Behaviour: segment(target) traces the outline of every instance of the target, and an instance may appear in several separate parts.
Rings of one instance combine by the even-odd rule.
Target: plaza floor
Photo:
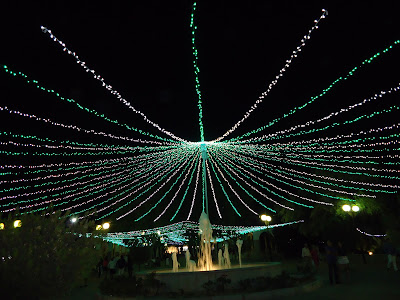
[[[318,276],[322,283],[321,287],[313,291],[293,296],[279,297],[275,299],[294,299],[298,300],[307,299],[311,300],[322,299],[341,299],[339,300],[353,299],[373,300],[380,299],[388,300],[395,299],[400,299],[400,272],[387,271],[385,264],[373,264],[353,263],[351,266],[350,278],[339,284],[331,285],[328,278],[328,270],[326,264],[322,263],[318,271]],[[69,297],[64,298],[64,300],[77,300],[86,299],[84,300],[98,299],[97,295],[98,291],[97,287],[100,281],[96,278],[92,278],[87,287],[79,288],[75,289]],[[292,262],[286,262],[283,267],[289,271],[295,271],[295,264]],[[268,292],[265,292],[265,297],[261,294],[257,299],[271,298],[267,296]],[[155,299],[163,299],[161,296]],[[164,298],[168,300],[173,298]]]

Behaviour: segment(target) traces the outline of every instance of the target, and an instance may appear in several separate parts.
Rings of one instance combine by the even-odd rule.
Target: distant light
[[[72,217],[71,220],[72,223],[76,223],[78,219],[76,217]]]
[[[23,226],[22,225],[22,224],[21,220],[18,220],[14,221],[14,226],[15,228]]]
[[[347,212],[351,210],[351,209],[350,205],[346,204],[342,206],[343,211],[346,211]]]
[[[372,253],[374,252],[370,251],[367,253],[371,256],[374,254]]]
[[[102,228],[106,230],[110,228],[110,223],[109,222],[105,222],[104,224],[103,222]]]
[[[95,227],[96,230],[101,230],[102,229],[102,225],[96,225],[96,229]]]
[[[159,235],[162,233],[158,230],[157,233]]]
[[[357,212],[361,209],[356,205],[355,205],[353,206],[352,207],[352,211]]]
[[[5,224],[4,223],[0,223],[0,230],[4,230],[5,228]]]

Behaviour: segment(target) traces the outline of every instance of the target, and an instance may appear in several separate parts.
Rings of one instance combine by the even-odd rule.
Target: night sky
[[[47,27],[72,50],[136,108],[154,122],[179,137],[195,142],[200,140],[197,100],[193,63],[190,22],[192,1],[111,1],[105,4],[97,3],[62,1],[51,4],[2,1],[0,63],[15,72],[22,72],[42,85],[122,123],[164,137],[168,137],[148,124],[111,94],[56,43],[43,33],[40,26]],[[325,8],[330,13],[312,34],[311,38],[264,101],[245,123],[229,137],[234,137],[260,127],[307,102],[364,61],[387,47],[400,38],[399,4],[393,0],[367,4],[363,1],[207,1],[198,1],[194,21],[197,27],[196,44],[198,51],[205,137],[209,141],[222,135],[241,119],[275,77]],[[317,101],[271,127],[262,133],[272,133],[325,116],[399,84],[400,48],[398,44],[393,50],[361,68],[350,79],[342,81]],[[19,76],[12,77],[2,69],[0,75],[1,89],[0,106],[61,123],[132,138],[145,138],[140,135],[104,121],[46,92],[40,90]],[[128,143],[57,127],[0,111],[0,129],[5,131],[61,141],[123,145]],[[316,136],[330,136],[390,125],[398,122],[398,113],[374,117],[374,124],[367,119],[350,126],[339,126]],[[384,109],[399,102],[399,94],[395,93],[361,107],[364,111],[350,112],[337,117],[341,121]],[[3,155],[2,164],[37,164],[50,162],[47,156],[26,157]],[[85,161],[85,156],[60,157],[61,161]],[[256,224],[258,216],[253,216],[249,223]],[[21,151],[17,146],[10,150]]]
[[[96,3],[61,1],[51,4],[15,1],[3,1],[1,5],[2,17],[1,21],[2,43],[0,61],[14,71],[21,71],[42,84],[114,118],[153,133],[157,132],[105,90],[51,39],[40,30],[41,25],[47,27],[83,60],[137,108],[162,127],[183,138],[193,141],[199,141],[197,98],[195,93],[190,23],[191,1],[117,1]],[[256,1],[199,1],[195,19],[198,30],[196,40],[199,54],[200,81],[203,100],[205,139],[210,140],[219,136],[235,124],[266,89],[317,18],[321,15],[321,8],[328,9],[329,15],[314,32],[304,49],[259,108],[232,137],[263,125],[318,94],[332,82],[368,57],[381,50],[400,37],[399,5],[393,0],[367,4],[363,1]],[[387,89],[398,83],[399,49],[365,68],[355,78],[341,84],[316,104],[288,119],[279,129],[298,123],[359,101],[382,89]],[[110,125],[58,101],[1,71],[2,96],[1,103],[12,108],[91,129],[110,130]],[[28,131],[25,121],[20,121],[22,131]],[[68,136],[68,132],[62,132],[57,129],[55,133]],[[10,122],[3,119],[3,128]]]

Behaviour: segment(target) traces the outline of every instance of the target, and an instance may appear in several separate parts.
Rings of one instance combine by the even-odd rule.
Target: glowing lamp
[[[17,220],[15,221],[14,222],[14,228],[21,227],[22,225],[22,224],[21,220]]]
[[[352,207],[352,211],[357,212],[361,209],[356,205],[355,205],[353,206]]]
[[[5,224],[4,223],[0,223],[0,230],[4,230],[5,228]]]
[[[372,253],[374,252],[370,251],[367,253],[371,256],[374,254]]]
[[[265,221],[269,222],[273,219],[271,217],[263,214],[262,216],[261,214],[261,220],[265,222],[267,222]]]
[[[350,205],[346,205],[348,204],[342,206],[343,211],[346,211],[347,212],[351,210],[351,209]]]
[[[95,227],[96,230],[101,230],[102,229],[102,225],[96,225],[96,229]]]
[[[72,217],[71,220],[72,223],[76,223],[78,219],[76,217]]]
[[[102,228],[106,230],[110,228],[110,223],[109,222],[105,222],[104,224],[103,222]]]

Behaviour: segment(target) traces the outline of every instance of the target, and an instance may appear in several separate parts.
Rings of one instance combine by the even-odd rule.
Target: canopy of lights
[[[34,74],[25,74],[9,65],[2,65],[1,70],[20,83],[22,89],[29,86],[51,96],[58,105],[71,106],[119,130],[120,135],[91,128],[83,128],[71,122],[67,123],[26,112],[23,107],[0,104],[0,116],[11,115],[17,120],[34,122],[87,136],[87,143],[60,136],[56,139],[47,137],[45,130],[29,135],[17,131],[0,131],[0,211],[6,213],[18,210],[19,214],[46,213],[50,206],[80,219],[89,218],[100,220],[129,218],[132,224],[143,219],[173,225],[140,231],[109,233],[107,239],[121,243],[125,240],[135,239],[138,244],[150,243],[147,237],[156,234],[165,242],[185,242],[184,231],[195,229],[200,212],[205,211],[216,216],[212,223],[222,223],[224,216],[233,214],[240,219],[249,214],[258,215],[262,212],[273,214],[282,209],[294,211],[298,208],[313,209],[316,205],[334,206],[338,203],[352,203],[361,198],[378,199],[383,196],[396,193],[399,188],[399,171],[398,140],[400,122],[388,123],[399,111],[400,105],[385,105],[385,99],[396,96],[400,88],[400,84],[382,88],[377,92],[321,117],[310,119],[289,127],[284,126],[289,118],[316,103],[324,101],[324,96],[334,92],[335,87],[344,84],[393,52],[398,51],[400,40],[395,40],[371,56],[362,58],[314,95],[304,100],[302,104],[271,120],[259,120],[261,126],[243,134],[235,135],[236,131],[252,114],[268,96],[295,60],[299,58],[306,45],[328,14],[326,10],[312,23],[266,89],[235,124],[222,135],[206,141],[203,123],[203,101],[200,83],[200,67],[196,33],[196,1],[192,7],[190,22],[192,48],[198,111],[199,141],[189,141],[177,136],[152,120],[119,92],[50,29],[42,26],[42,32],[54,41],[54,51],[65,51],[65,58],[75,62],[109,93],[145,122],[153,130],[146,131],[108,116],[87,105],[66,96],[36,79]],[[223,227],[215,225],[215,229],[221,232],[220,239],[265,229],[265,226],[245,227]]]

